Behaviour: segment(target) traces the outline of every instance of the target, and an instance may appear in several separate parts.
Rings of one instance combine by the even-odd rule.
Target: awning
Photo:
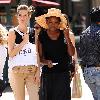
[[[11,0],[0,0],[0,4],[5,4],[3,3],[7,4],[5,3],[11,3]]]
[[[60,4],[56,2],[49,1],[45,0],[32,0],[33,7],[34,6],[59,6]]]

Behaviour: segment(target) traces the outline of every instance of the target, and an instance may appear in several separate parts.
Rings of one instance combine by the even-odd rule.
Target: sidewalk
[[[1,97],[0,96],[0,100],[15,100],[14,97],[14,96],[10,87],[9,85],[4,91]],[[27,92],[26,95],[25,100],[29,100]]]
[[[3,93],[2,97],[0,97],[0,100],[14,100],[14,97],[12,92],[5,92],[7,93]],[[28,95],[26,95],[25,100],[29,100],[28,97]]]

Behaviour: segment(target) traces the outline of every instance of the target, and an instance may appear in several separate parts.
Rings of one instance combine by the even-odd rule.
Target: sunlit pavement
[[[0,100],[15,100],[14,97],[14,96],[10,87],[7,87],[4,91],[2,95],[2,97],[0,97]],[[29,100],[29,97],[26,91],[26,95],[25,100]],[[77,98],[78,99],[71,99],[74,100],[81,100]]]
[[[1,98],[0,96],[0,100],[14,100],[14,97],[12,92],[10,88],[8,87],[4,92],[2,96]],[[85,91],[84,95],[86,95],[81,98],[72,98],[72,100],[87,100],[87,98],[87,97],[91,99],[88,99],[89,100],[93,100],[93,98],[90,91],[88,89],[87,85],[84,86],[84,93]],[[25,100],[29,100],[27,92],[26,95]],[[87,93],[86,91],[87,89]]]
[[[15,100],[12,92],[10,91],[6,92],[4,92],[2,96],[1,98],[0,96],[0,100]],[[88,96],[81,98],[72,98],[72,100],[87,100],[87,97],[89,97],[89,95]],[[27,95],[26,93],[25,100],[29,100],[28,95],[28,93]],[[90,98],[89,100],[93,100],[93,97],[92,99],[90,94]],[[86,86],[86,88],[85,91],[87,88]],[[91,93],[87,93],[89,94]]]
[[[0,96],[0,100],[14,100],[14,97],[12,92],[6,92],[5,94],[4,92],[1,98]],[[27,98],[24,100],[29,100],[28,97],[28,96],[27,94],[25,98]]]
[[[1,97],[0,96],[0,100],[15,100],[14,97],[14,96],[10,87],[7,87],[4,91]],[[28,95],[26,92],[25,100],[29,100]]]
[[[1,98],[0,96],[0,100],[15,100],[12,92],[6,92],[4,93],[3,94]],[[29,100],[29,98],[27,94],[26,93],[25,100]],[[81,100],[77,98],[75,99],[71,99],[74,100]]]

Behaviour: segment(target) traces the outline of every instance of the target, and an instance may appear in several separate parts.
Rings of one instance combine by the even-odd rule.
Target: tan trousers
[[[10,85],[12,89],[14,94],[15,100],[25,100],[25,86],[26,86],[28,94],[29,94],[29,100],[39,100],[38,90],[39,90],[38,86],[35,84],[34,83],[33,78],[35,74],[36,70],[35,67],[30,66],[26,67],[28,66],[24,67],[26,66],[22,67],[19,66],[15,67],[9,72],[9,79]]]

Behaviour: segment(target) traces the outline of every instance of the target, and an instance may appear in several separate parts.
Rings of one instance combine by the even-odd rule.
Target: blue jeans
[[[84,75],[86,83],[87,83],[91,90],[93,94],[94,100],[100,100],[100,69],[97,69],[97,68],[93,66],[94,67],[88,67],[90,68],[85,67],[84,70]]]

